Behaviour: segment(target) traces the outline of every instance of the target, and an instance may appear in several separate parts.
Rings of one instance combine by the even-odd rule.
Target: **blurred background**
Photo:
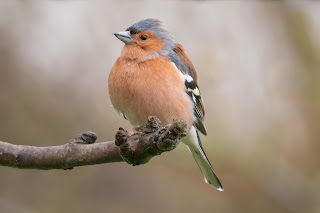
[[[306,212],[315,213],[320,211],[320,41],[320,4],[316,1],[106,1],[52,1],[31,1],[1,0],[0,8],[0,140],[18,144],[41,146],[59,145],[89,129],[98,134],[98,141],[112,140],[119,127],[132,128],[127,122],[113,110],[108,96],[107,81],[109,71],[119,55],[123,44],[111,33],[122,31],[139,20],[152,17],[163,20],[174,38],[185,47],[187,54],[198,71],[200,88],[206,105],[206,121],[208,137],[201,136],[205,150],[225,189],[223,193],[206,184],[199,169],[185,146],[181,144],[177,149],[152,159],[148,164],[134,167],[124,163],[118,163],[81,167],[66,171],[22,170],[0,167],[0,212],[52,213],[61,212],[156,212],[270,212],[293,213]]]

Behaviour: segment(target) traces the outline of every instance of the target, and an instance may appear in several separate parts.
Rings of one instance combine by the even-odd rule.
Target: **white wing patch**
[[[192,89],[188,88],[187,91],[192,92],[196,95],[199,96],[200,96],[200,92],[198,88]]]
[[[185,80],[189,82],[192,82],[193,80],[193,79],[190,75],[186,74],[184,74]]]
[[[206,129],[203,122],[205,114],[204,109],[204,105],[201,96],[200,91],[196,83],[193,78],[189,75],[181,72],[173,62],[172,63],[173,65],[176,69],[179,74],[180,77],[185,86],[185,90],[186,94],[189,99],[190,100],[194,119],[194,124],[197,129],[205,135],[207,134]]]
[[[175,64],[176,63],[171,62],[175,67],[176,69],[179,73],[179,75],[183,82],[187,81],[187,82],[191,83],[190,82],[194,81],[192,77],[188,74],[185,74],[180,71],[179,70]]]

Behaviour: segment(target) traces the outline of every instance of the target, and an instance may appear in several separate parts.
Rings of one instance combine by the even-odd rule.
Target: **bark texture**
[[[179,143],[181,137],[185,136],[187,130],[187,126],[185,120],[181,118],[174,119],[172,124],[161,128],[161,123],[155,116],[150,116],[147,123],[144,127],[127,131],[120,127],[113,141],[94,143],[97,138],[95,133],[89,131],[82,134],[71,140],[69,143],[58,146],[41,147],[21,145],[17,145],[0,141],[0,165],[23,169],[40,169],[44,170],[55,169],[71,169],[78,166],[90,165],[125,161],[132,165],[137,165],[147,163],[153,157],[167,151],[173,150]]]

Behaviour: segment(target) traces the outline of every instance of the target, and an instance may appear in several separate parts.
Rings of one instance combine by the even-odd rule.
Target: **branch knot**
[[[125,161],[134,166],[137,165],[146,163],[154,156],[159,155],[163,152],[172,150],[178,146],[180,139],[186,135],[187,129],[186,121],[182,118],[175,118],[172,124],[166,126],[161,128],[161,123],[159,119],[154,116],[149,116],[147,124],[143,128],[135,129],[131,132],[126,131],[121,127],[116,134],[115,140],[115,144],[120,147],[120,153],[124,161]]]

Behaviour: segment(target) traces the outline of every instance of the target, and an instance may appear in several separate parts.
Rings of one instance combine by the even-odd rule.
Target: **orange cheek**
[[[155,52],[159,52],[163,47],[165,43],[162,41],[154,39],[152,39],[152,40],[144,42],[138,42],[135,44],[129,45],[127,44],[123,47],[121,55],[123,57],[132,59],[139,58],[147,57]]]
[[[163,47],[165,43],[163,41],[155,39],[153,39],[144,43],[141,42],[140,46],[147,52],[151,52],[156,51],[156,52],[160,51]]]

